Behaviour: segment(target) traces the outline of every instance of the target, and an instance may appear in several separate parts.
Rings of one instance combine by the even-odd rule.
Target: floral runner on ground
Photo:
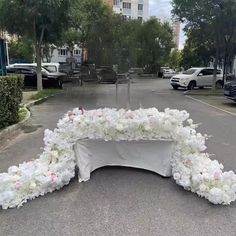
[[[159,112],[156,108],[144,109],[140,109],[132,111],[123,109],[119,110],[107,108],[87,111],[77,108],[69,112],[59,121],[57,127],[54,131],[46,130],[44,140],[45,145],[44,150],[38,159],[15,166],[9,167],[8,172],[0,174],[0,205],[4,209],[18,207],[29,200],[61,188],[68,184],[75,175],[76,159],[73,147],[78,139],[102,139],[106,141],[111,140],[117,141],[124,140],[150,140],[169,139],[173,140],[175,145],[172,160],[172,174],[177,184],[181,185],[185,189],[197,193],[200,197],[204,197],[214,204],[229,204],[236,199],[236,176],[233,171],[223,172],[223,165],[215,160],[211,160],[208,153],[204,152],[206,148],[205,142],[208,136],[196,132],[197,125],[193,124],[193,122],[186,111],[172,110],[167,108],[164,112]]]

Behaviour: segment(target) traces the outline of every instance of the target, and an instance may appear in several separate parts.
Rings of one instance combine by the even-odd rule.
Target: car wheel
[[[187,89],[189,90],[193,90],[196,86],[196,82],[195,81],[191,81],[188,86]]]
[[[219,89],[223,88],[223,82],[221,81],[217,81],[216,84],[216,88]]]
[[[177,85],[172,85],[173,89],[176,90],[177,90],[179,86]]]

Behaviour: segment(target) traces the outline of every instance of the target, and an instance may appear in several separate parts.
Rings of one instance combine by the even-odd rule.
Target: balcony
[[[123,14],[126,15],[131,15],[131,9],[123,8]]]

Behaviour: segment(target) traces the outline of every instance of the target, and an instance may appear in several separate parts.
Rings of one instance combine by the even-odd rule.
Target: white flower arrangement
[[[61,188],[69,183],[71,179],[75,176],[75,168],[76,164],[73,146],[77,140],[86,138],[93,139],[116,140],[146,140],[173,139],[175,146],[172,161],[172,173],[176,183],[184,187],[184,189],[197,193],[199,196],[204,197],[214,204],[229,204],[236,199],[236,176],[233,171],[223,172],[223,165],[211,160],[208,153],[203,153],[206,149],[205,143],[207,136],[202,135],[196,131],[197,125],[194,125],[187,112],[167,109],[163,112],[159,112],[156,108],[144,109],[140,109],[133,111],[123,109],[119,110],[106,108],[102,109],[86,111],[77,108],[72,111],[67,113],[58,123],[57,128],[53,131],[45,130],[44,142],[45,144],[44,150],[38,159],[15,166],[9,167],[8,172],[0,174],[0,205],[4,209],[15,207],[19,207],[29,200]]]

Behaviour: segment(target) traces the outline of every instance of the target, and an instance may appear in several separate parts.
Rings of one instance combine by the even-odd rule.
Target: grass
[[[61,93],[62,90],[60,89],[45,89],[43,90],[38,92],[30,97],[31,100],[36,100],[44,98],[50,96],[55,95]]]

